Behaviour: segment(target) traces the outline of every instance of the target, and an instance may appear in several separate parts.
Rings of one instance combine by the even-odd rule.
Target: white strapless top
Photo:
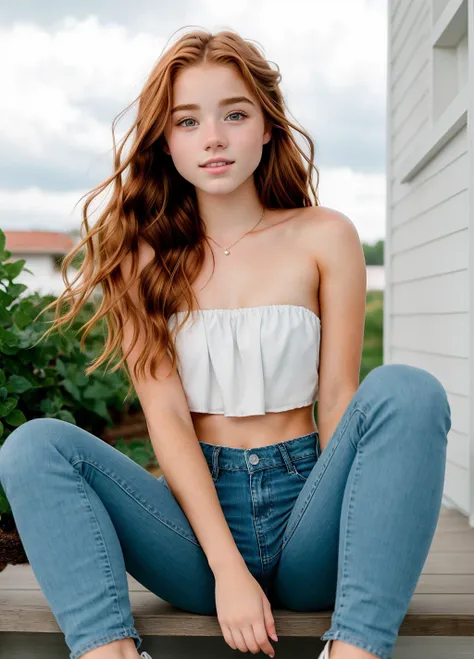
[[[179,358],[177,367],[187,399],[190,411],[210,413],[239,417],[282,411],[306,406],[317,401],[320,339],[320,318],[311,310],[302,306],[290,304],[274,304],[251,307],[224,309],[202,309],[192,312],[186,323],[176,337],[176,348]],[[169,318],[170,330],[176,325],[176,316],[181,323],[187,312],[179,311]]]

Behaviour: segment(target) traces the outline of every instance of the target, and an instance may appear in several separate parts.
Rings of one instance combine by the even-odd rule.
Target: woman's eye
[[[189,118],[185,118],[175,125],[180,126],[185,123],[183,122],[192,121],[196,121],[193,119]],[[235,115],[240,115],[244,117],[248,116],[244,113],[239,111],[237,111],[228,115],[228,117]],[[183,126],[186,127],[190,127],[188,126]]]
[[[244,117],[248,116],[244,113],[239,111],[235,111],[237,112],[234,112],[227,116],[237,115],[236,114]]]

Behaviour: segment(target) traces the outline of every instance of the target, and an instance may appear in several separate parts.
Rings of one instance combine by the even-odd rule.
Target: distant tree
[[[379,239],[375,244],[371,245],[363,242],[363,249],[367,266],[384,265],[384,241]]]

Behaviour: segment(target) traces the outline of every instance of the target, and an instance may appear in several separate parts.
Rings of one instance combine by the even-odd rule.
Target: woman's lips
[[[202,166],[202,168],[206,169],[206,171],[213,173],[218,173],[223,172],[228,170],[233,163],[228,163],[228,164],[221,166]]]

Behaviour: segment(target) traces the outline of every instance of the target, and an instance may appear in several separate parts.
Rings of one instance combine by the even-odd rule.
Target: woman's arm
[[[213,573],[217,574],[220,570],[231,567],[237,563],[246,564],[236,545],[222,510],[208,465],[200,446],[191,421],[182,418],[179,413],[166,412],[161,408],[152,412],[147,420],[147,424],[153,448],[170,489],[182,508],[192,527],[205,553]]]
[[[214,575],[218,570],[239,564],[246,565],[231,533],[220,504],[210,471],[197,437],[180,377],[175,366],[171,373],[171,361],[168,355],[164,357],[156,370],[157,380],[150,376],[137,380],[134,375],[134,366],[144,347],[144,341],[139,330],[137,341],[126,360],[146,421],[151,442],[160,467],[173,494],[183,510],[205,553]],[[139,247],[137,276],[128,291],[135,305],[139,306],[139,276],[144,267],[154,256],[154,250],[142,240]],[[123,326],[122,350],[126,355],[133,340],[133,327],[128,319]],[[120,264],[124,281],[129,281],[131,273],[131,258],[128,254]]]
[[[321,449],[324,450],[358,388],[359,384],[365,322],[367,277],[364,253],[356,228],[348,217],[330,209],[326,209],[324,223],[319,223],[318,238],[315,242],[318,246],[317,262],[320,274],[319,293],[322,331],[321,336],[317,422]]]

